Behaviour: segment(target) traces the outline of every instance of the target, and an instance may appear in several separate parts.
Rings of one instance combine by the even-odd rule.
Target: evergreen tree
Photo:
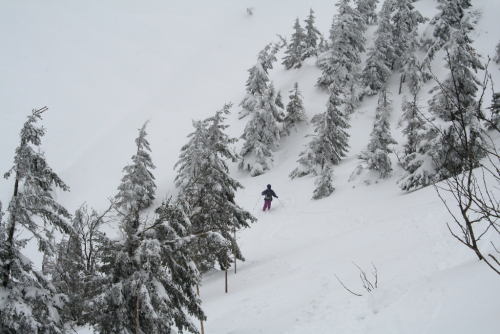
[[[495,50],[496,52],[496,53],[493,59],[497,64],[500,63],[500,41],[496,46]]]
[[[477,117],[480,105],[476,100],[476,94],[481,83],[475,76],[473,72],[483,67],[472,45],[472,41],[468,36],[468,32],[473,29],[466,19],[458,29],[454,31],[449,43],[444,46],[446,53],[446,66],[450,71],[450,76],[436,87],[438,91],[429,103],[429,111],[440,118],[440,126],[429,127],[424,139],[420,144],[417,153],[408,157],[406,163],[409,167],[404,177],[400,180],[401,186],[404,190],[425,186],[458,174],[468,169],[476,167],[480,159],[486,155],[486,142],[483,137],[483,131]]]
[[[296,82],[293,89],[289,92],[293,94],[289,96],[290,101],[286,109],[287,113],[284,119],[283,134],[290,135],[292,129],[296,129],[297,125],[298,124],[303,122],[307,123],[307,119],[304,108],[302,99],[303,97]]]
[[[248,122],[241,138],[246,139],[241,151],[242,159],[239,164],[239,170],[245,171],[249,171],[251,176],[259,176],[272,167],[273,159],[273,155],[271,150],[272,146],[278,147],[280,139],[280,130],[277,123],[283,121],[283,113],[280,108],[276,105],[276,98],[277,94],[272,84],[259,100],[252,119]]]
[[[330,97],[327,105],[327,109],[324,113],[315,115],[311,122],[315,127],[315,135],[308,135],[313,138],[307,145],[305,150],[300,153],[299,166],[289,175],[292,179],[296,177],[301,177],[310,174],[319,175],[327,164],[336,165],[340,163],[341,158],[345,157],[348,147],[348,141],[349,135],[343,130],[349,128],[346,118],[342,113],[339,108],[342,103],[339,97],[340,92],[340,88],[332,83]]]
[[[415,48],[419,46],[417,38],[418,34],[417,29],[419,24],[424,23],[425,21],[424,17],[419,13],[411,3],[411,0],[399,0],[394,2],[393,8],[394,12],[392,16],[392,20],[395,54],[396,62],[395,67],[403,68],[406,64],[401,61],[408,52],[413,50],[408,50],[411,44],[416,44]]]
[[[256,104],[259,97],[263,95],[265,91],[268,87],[267,82],[269,81],[268,70],[273,68],[273,62],[276,61],[276,54],[282,46],[277,43],[274,44],[270,43],[259,53],[257,63],[247,71],[250,73],[246,83],[246,88],[247,94],[239,104],[243,109],[240,113],[240,119],[244,117],[254,110]]]
[[[52,195],[53,186],[69,192],[69,188],[48,165],[42,152],[35,149],[41,145],[41,138],[45,133],[45,128],[35,126],[36,122],[41,119],[41,114],[48,109],[46,107],[32,112],[20,133],[20,145],[16,149],[13,167],[5,174],[6,178],[15,175],[14,194],[7,209],[8,219],[0,224],[0,273],[2,281],[0,292],[2,299],[0,303],[0,332],[5,333],[62,333],[63,329],[59,313],[66,300],[65,296],[58,293],[46,277],[34,267],[30,259],[20,252],[30,239],[19,239],[17,231],[23,230],[25,236],[28,232],[37,242],[39,251],[50,256],[55,251],[54,238],[55,229],[63,233],[73,233],[72,225],[65,219],[71,217],[65,208],[55,201]]]
[[[376,10],[377,4],[380,0],[355,0],[356,8],[357,11],[361,14],[365,21],[367,25],[374,24],[378,23],[377,22],[377,17]]]
[[[436,52],[443,48],[452,38],[454,31],[460,28],[466,16],[468,16],[467,10],[472,6],[470,0],[441,0],[438,2],[442,3],[437,7],[441,11],[430,21],[430,26],[434,27],[431,37],[424,38],[423,45],[427,50],[427,54],[424,60],[425,66],[429,66],[431,61],[434,59]]]
[[[495,129],[500,132],[500,92],[497,92],[493,94],[492,104],[489,108],[491,111],[491,115],[490,120],[488,123],[488,129],[491,130]]]
[[[322,34],[319,37],[320,41],[318,44],[318,54],[320,54],[326,52],[330,49],[330,46],[329,46],[327,41]]]
[[[295,31],[292,35],[291,42],[289,43],[285,52],[286,55],[283,59],[283,64],[287,70],[294,68],[297,69],[302,66],[303,55],[306,54],[307,47],[306,36],[303,29],[300,25],[299,19],[297,17],[296,20],[294,27],[293,27]]]
[[[282,98],[281,90],[279,90],[276,95],[275,102],[276,107],[283,109],[285,109],[285,107],[283,103]],[[281,113],[279,117],[281,119],[283,116]]]
[[[191,136],[190,142],[182,148],[181,159],[176,165],[176,167],[180,165],[179,174],[176,178],[176,186],[180,188],[180,196],[179,201],[183,206],[184,210],[191,218],[191,233],[198,234],[209,232],[216,232],[224,238],[231,246],[231,251],[238,259],[245,261],[235,239],[227,232],[249,227],[248,222],[254,222],[255,218],[236,204],[234,200],[235,192],[243,186],[228,175],[229,169],[225,160],[237,161],[238,157],[229,147],[237,140],[228,136],[224,131],[228,126],[224,124],[225,116],[229,114],[230,103],[228,104],[214,116],[196,124],[201,124]],[[226,265],[225,253],[221,253],[219,243],[212,245],[210,239],[200,238],[195,243],[193,259],[202,274],[211,269],[218,262],[223,269]]]
[[[405,156],[410,155],[416,152],[419,144],[423,138],[422,137],[422,131],[425,127],[425,119],[421,116],[420,108],[418,104],[417,95],[414,95],[413,101],[408,101],[405,96],[402,103],[401,109],[403,114],[400,120],[399,124],[406,123],[406,128],[402,131],[408,140],[404,147],[405,147]]]
[[[402,82],[405,82],[407,76],[410,78],[409,83],[410,91],[413,95],[417,93],[423,80],[420,68],[420,64],[416,54],[417,50],[421,47],[418,37],[418,25],[425,22],[424,17],[415,9],[410,0],[401,0],[394,3],[394,7],[395,11],[392,17],[394,42],[396,60],[395,67],[399,68],[402,73],[400,83],[400,94]]]
[[[196,293],[194,287],[202,279],[192,259],[191,249],[193,241],[199,237],[189,234],[190,222],[185,213],[169,200],[155,210],[155,218],[153,222],[144,221],[140,226],[136,223],[135,218],[129,215],[123,215],[120,225],[121,239],[110,242],[103,251],[101,272],[104,276],[102,283],[102,292],[93,299],[94,312],[91,323],[98,334],[124,333],[128,334],[163,333],[174,333],[186,331],[199,333],[192,321],[192,317],[202,320],[206,318],[200,306],[201,302]],[[208,232],[203,236],[220,240],[219,245],[223,248],[225,244],[219,235]]]
[[[438,163],[444,178],[460,173],[467,165],[466,160],[472,159],[476,162],[485,155],[483,148],[484,140],[481,135],[482,131],[476,118],[476,111],[479,107],[475,97],[481,83],[473,73],[480,69],[484,69],[474,48],[468,34],[473,28],[466,20],[453,35],[450,45],[445,46],[447,54],[446,58],[447,62],[446,66],[452,74],[439,86],[440,90],[429,103],[429,110],[443,120],[451,123],[443,132],[444,148],[449,151],[445,154],[448,158]]]
[[[461,27],[455,33],[449,45],[445,46],[447,54],[446,59],[448,63],[444,66],[449,69],[451,74],[443,83],[440,87],[434,87],[441,90],[432,99],[429,103],[430,111],[441,118],[446,121],[453,121],[461,117],[465,117],[464,124],[468,123],[469,115],[477,105],[475,98],[476,94],[481,83],[476,77],[473,72],[484,68],[479,59],[480,57],[472,46],[472,41],[467,34],[473,29],[471,25],[464,21]]]
[[[135,140],[137,148],[136,154],[132,158],[132,164],[124,167],[123,171],[126,173],[122,179],[118,188],[119,192],[116,196],[118,202],[118,206],[130,213],[138,216],[140,211],[150,207],[153,203],[156,186],[154,182],[154,176],[150,170],[155,168],[152,162],[151,157],[147,151],[151,152],[149,143],[145,138],[147,134],[145,131],[148,121],[139,130],[139,137]]]
[[[322,76],[318,79],[317,86],[323,89],[327,89],[334,81],[338,81],[341,87],[347,87],[356,84],[359,75],[357,67],[361,62],[359,54],[364,51],[364,47],[365,39],[363,35],[367,28],[364,20],[357,10],[353,9],[349,4],[351,0],[342,0],[337,5],[339,9],[338,13],[335,17],[330,32],[330,40],[332,49],[328,53],[321,56],[317,62],[317,66],[323,71]]]
[[[305,44],[305,49],[302,54],[301,59],[302,61],[309,57],[318,55],[318,40],[321,35],[319,31],[315,26],[315,18],[313,9],[311,7],[309,17],[304,21],[306,23],[305,30],[305,36],[304,40]]]
[[[332,184],[333,171],[331,166],[328,162],[324,167],[315,181],[317,187],[314,191],[313,195],[313,199],[320,199],[329,196],[335,189]]]
[[[208,171],[204,171],[204,165],[207,153],[206,143],[208,136],[207,121],[193,121],[192,124],[196,131],[188,135],[189,140],[187,144],[182,147],[179,161],[175,164],[174,168],[179,167],[178,174],[175,179],[175,185],[183,191],[185,189],[196,191],[200,181]]]
[[[394,0],[385,0],[381,11],[379,15],[379,22],[377,30],[375,32],[374,46],[369,49],[365,66],[362,73],[362,82],[365,92],[370,95],[376,94],[379,90],[383,88],[391,75],[396,57],[394,44],[393,29],[391,20],[394,4],[393,5]]]
[[[379,170],[381,179],[389,176],[392,170],[392,164],[388,154],[394,151],[388,147],[391,144],[397,144],[397,142],[391,137],[389,119],[392,108],[392,101],[388,100],[386,87],[385,87],[380,91],[374,126],[371,135],[371,139],[366,150],[362,151],[359,157],[367,162],[367,168],[373,170]]]

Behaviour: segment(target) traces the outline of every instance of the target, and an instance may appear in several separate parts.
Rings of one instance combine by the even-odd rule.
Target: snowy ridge
[[[19,130],[30,110],[47,105],[42,124],[48,131],[41,145],[51,166],[71,189],[70,193],[56,192],[56,199],[72,212],[85,202],[96,208],[105,208],[108,197],[116,195],[123,168],[135,152],[134,141],[138,129],[149,119],[148,130],[157,188],[155,206],[168,194],[176,195],[174,166],[192,128],[191,120],[205,119],[231,100],[236,106],[244,96],[247,71],[264,45],[278,41],[276,34],[291,36],[296,16],[303,22],[312,6],[316,13],[317,27],[326,37],[336,10],[335,4],[322,1],[250,0],[231,2],[213,1],[126,3],[118,1],[63,4],[55,1],[25,5],[4,1],[0,2],[0,55],[1,63],[0,98],[4,102],[0,112],[0,170],[5,172],[10,168]],[[245,187],[236,193],[236,202],[259,219],[251,227],[238,233],[238,242],[247,262],[237,262],[238,273],[229,272],[229,294],[224,294],[224,272],[212,271],[205,275],[201,288],[202,307],[206,314],[205,333],[350,333],[416,333],[496,333],[500,327],[498,277],[451,236],[446,226],[451,218],[432,187],[410,192],[403,192],[396,183],[403,172],[392,153],[392,177],[379,179],[378,172],[362,170],[360,174],[353,173],[362,161],[356,157],[368,144],[378,97],[366,97],[349,120],[349,154],[333,171],[334,193],[326,199],[311,201],[315,179],[309,176],[292,180],[288,177],[313,127],[304,124],[283,139],[274,153],[274,167],[256,178],[238,171],[237,164],[229,164],[231,175]],[[328,96],[314,87],[320,73],[313,58],[306,59],[301,69],[285,70],[281,63],[284,55],[281,51],[269,78],[282,93],[285,106],[295,81],[300,85],[308,118],[324,111]],[[500,3],[484,0],[472,0],[474,8],[481,12],[479,23],[471,36],[479,54],[493,55],[500,25],[495,16],[500,10]],[[389,85],[394,110],[390,116],[391,134],[398,143],[394,148],[400,152],[406,140],[397,125],[404,94],[398,95],[399,77],[395,74],[390,78]],[[377,267],[378,288],[368,294],[362,287],[358,269],[352,262],[367,272],[371,279],[372,263]],[[240,137],[249,118],[238,119],[239,107],[233,107],[228,123],[229,136]],[[260,194],[269,182],[280,198],[273,201],[271,211],[263,212]],[[413,3],[424,17],[431,18],[437,12],[435,0],[421,0]],[[1,181],[0,196],[4,211],[12,193],[13,179]],[[446,75],[441,51],[434,62],[433,71],[440,78]],[[421,104],[425,106],[430,95],[426,94],[435,84],[431,82],[422,87]],[[499,66],[492,62],[489,69],[495,83],[500,82]],[[36,263],[42,263],[33,244],[26,252]],[[371,45],[375,26],[368,26],[366,48]],[[349,288],[364,296],[356,297],[342,287],[335,275]],[[484,102],[490,104],[492,93],[488,90]],[[235,146],[238,153],[244,143],[241,139]],[[83,328],[78,333],[92,333],[91,329]],[[252,16],[245,9],[254,7]]]

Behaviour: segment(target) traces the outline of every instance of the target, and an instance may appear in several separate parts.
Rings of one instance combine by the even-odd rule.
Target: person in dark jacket
[[[267,210],[266,209],[267,207],[268,211],[271,207],[272,197],[274,197],[278,198],[278,197],[272,189],[270,184],[268,184],[267,187],[267,189],[262,192],[262,195],[264,195],[264,204],[263,211]]]

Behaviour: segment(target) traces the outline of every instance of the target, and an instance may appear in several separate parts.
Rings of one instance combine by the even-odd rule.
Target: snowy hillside
[[[116,195],[124,167],[135,152],[134,140],[138,129],[149,119],[148,131],[155,168],[157,206],[168,195],[177,195],[174,166],[189,133],[193,132],[192,121],[210,117],[226,103],[234,102],[227,132],[233,137],[240,137],[249,118],[238,119],[239,103],[245,95],[245,82],[260,50],[268,43],[280,41],[277,34],[290,38],[296,16],[303,22],[312,6],[316,14],[316,26],[327,37],[336,10],[335,1],[246,0],[242,1],[133,1],[37,2],[0,0],[0,172],[10,170],[21,127],[32,108],[49,107],[41,123],[48,131],[41,144],[49,163],[72,191],[56,193],[56,199],[72,213],[85,202],[97,209],[105,209],[109,197]],[[361,162],[356,156],[367,146],[374,121],[377,96],[366,97],[349,119],[349,154],[333,171],[334,193],[323,200],[311,200],[315,187],[312,175],[292,180],[289,176],[314,127],[303,124],[275,149],[274,169],[254,178],[238,170],[237,164],[230,164],[231,175],[245,187],[236,194],[236,202],[259,220],[248,229],[238,232],[238,243],[247,261],[237,261],[237,273],[229,271],[229,293],[224,293],[224,271],[213,270],[204,276],[200,289],[203,309],[208,318],[204,325],[205,333],[237,334],[276,333],[462,334],[500,333],[499,277],[449,233],[446,223],[452,219],[433,187],[407,192],[401,190],[397,183],[403,172],[394,153],[390,155],[394,170],[389,178],[379,179],[378,172],[365,170],[350,181],[352,173]],[[283,95],[285,106],[295,81],[300,85],[308,118],[325,111],[328,95],[314,86],[321,73],[313,58],[306,59],[301,69],[285,70],[282,64],[283,49],[269,75]],[[492,56],[498,41],[500,1],[472,0],[473,7],[482,13],[471,37],[479,54]],[[394,109],[390,121],[396,151],[402,151],[406,140],[397,124],[401,114],[400,105],[407,88],[398,95],[399,79],[397,73],[388,82]],[[437,14],[437,0],[419,0],[413,4],[428,19]],[[271,211],[263,212],[261,193],[269,183],[280,198],[273,201]],[[371,281],[376,266],[378,287],[368,294],[362,285],[356,265],[365,271]],[[13,178],[0,182],[0,197],[4,212],[14,189]],[[439,79],[447,74],[439,51],[432,66]],[[25,253],[40,266],[42,257],[31,243]],[[435,82],[428,82],[422,89],[421,102],[425,106]],[[499,65],[491,62],[489,70],[495,83],[500,83]],[[372,46],[375,26],[368,26],[366,47]],[[112,235],[117,233],[116,225],[105,228]],[[362,297],[348,293],[335,276],[348,288]],[[491,90],[487,90],[484,102],[490,104]],[[78,333],[94,333],[90,328],[81,328]],[[238,153],[244,143],[241,139],[235,146]],[[418,31],[424,33],[427,22]],[[253,7],[253,16],[246,11]]]

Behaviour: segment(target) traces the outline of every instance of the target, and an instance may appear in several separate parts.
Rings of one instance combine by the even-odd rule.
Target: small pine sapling
[[[296,82],[293,87],[293,89],[289,92],[292,93],[289,97],[290,100],[286,108],[287,113],[284,119],[283,130],[283,134],[290,135],[292,129],[296,129],[298,124],[303,123],[307,123],[307,117],[305,113],[305,108],[304,108],[302,99],[303,97]]]
[[[332,184],[333,171],[332,166],[327,162],[324,167],[315,181],[317,187],[314,191],[313,195],[313,199],[319,199],[327,197],[332,193],[335,189]]]

